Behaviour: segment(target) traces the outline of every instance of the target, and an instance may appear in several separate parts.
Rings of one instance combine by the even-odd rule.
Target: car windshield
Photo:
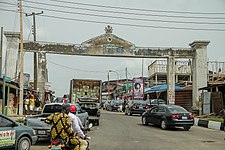
[[[175,106],[171,107],[173,106],[169,107],[168,108],[171,113],[181,113],[185,112],[185,113],[188,111],[183,108],[178,106]]]
[[[61,112],[62,106],[63,105],[59,105],[55,104],[57,105],[46,105],[43,112],[46,113],[50,113]]]

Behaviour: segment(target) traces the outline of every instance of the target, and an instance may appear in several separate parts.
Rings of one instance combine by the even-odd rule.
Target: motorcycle
[[[73,145],[69,145],[65,144],[63,140],[61,139],[56,139],[53,141],[51,141],[51,143],[48,147],[48,149],[53,150],[70,150],[74,149],[74,146]],[[93,126],[92,122],[91,124],[89,124],[88,128],[85,128],[84,130],[86,135],[87,131],[91,131],[90,130]],[[88,137],[84,139],[86,140],[90,140],[90,137],[87,136]],[[87,150],[89,150],[89,141],[87,141],[88,143]]]

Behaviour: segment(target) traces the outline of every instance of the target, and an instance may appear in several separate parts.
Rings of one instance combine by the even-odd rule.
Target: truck
[[[89,117],[89,123],[93,123],[95,125],[99,125],[100,113],[100,106],[102,93],[102,82],[101,80],[83,79],[72,79],[70,82],[70,102],[73,103],[79,103],[82,109],[86,111],[88,113]]]
[[[102,94],[101,92],[102,82],[101,80],[83,79],[72,79],[70,82],[70,102],[73,103],[75,103],[84,100],[84,99],[87,100],[101,104],[101,98]]]

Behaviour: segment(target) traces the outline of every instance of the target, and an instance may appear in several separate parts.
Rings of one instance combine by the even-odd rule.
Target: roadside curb
[[[206,120],[197,118],[195,118],[194,121],[194,125],[203,127],[212,129],[217,130],[219,130],[224,131],[224,127],[223,123],[219,122]]]

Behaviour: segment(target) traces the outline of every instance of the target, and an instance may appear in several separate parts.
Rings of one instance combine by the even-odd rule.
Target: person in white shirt
[[[72,123],[72,127],[73,131],[77,133],[78,135],[79,136],[84,139],[85,139],[85,136],[82,130],[81,131],[81,127],[83,127],[83,126],[80,120],[77,116],[70,112],[69,112],[68,116],[69,116]],[[80,128],[80,123],[82,125]]]

